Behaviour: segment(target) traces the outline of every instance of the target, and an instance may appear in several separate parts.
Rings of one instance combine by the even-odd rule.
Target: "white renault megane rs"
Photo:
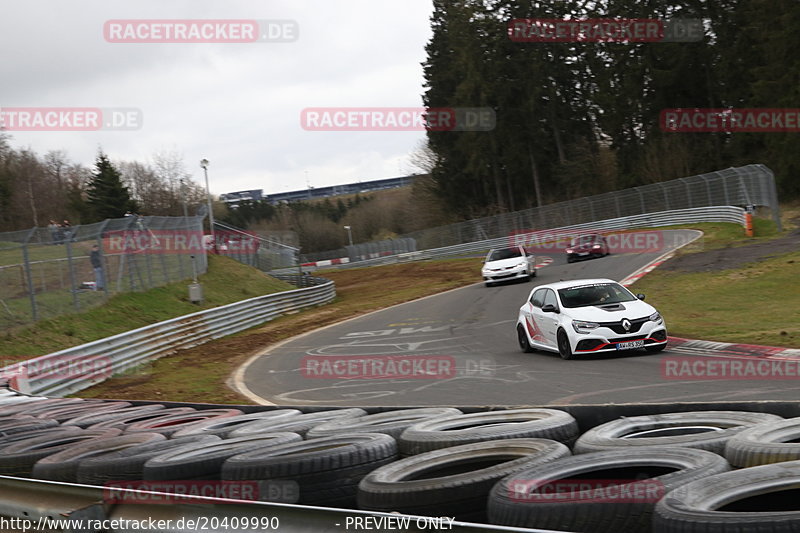
[[[643,348],[650,352],[659,352],[667,346],[667,330],[663,319],[656,309],[643,301],[644,295],[635,295],[618,283],[609,279],[584,279],[558,282],[536,287],[531,292],[526,303],[520,309],[516,328],[520,347],[525,353],[537,349],[557,352],[565,359],[572,359],[575,355]]]

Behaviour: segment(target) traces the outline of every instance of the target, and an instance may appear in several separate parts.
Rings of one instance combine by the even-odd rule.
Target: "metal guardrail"
[[[102,487],[0,476],[0,516],[11,518],[19,531],[52,530],[69,532],[78,531],[99,531],[92,524],[104,524],[102,531],[117,533],[140,531],[157,531],[165,533],[185,533],[203,530],[224,533],[263,533],[269,531],[291,533],[341,533],[346,530],[415,532],[443,530],[455,533],[507,532],[532,533],[546,533],[551,530],[532,529],[432,519],[417,516],[289,504],[207,498],[128,489],[117,489],[113,492]],[[370,527],[354,527],[355,521],[369,519]],[[394,527],[380,528],[381,520],[391,520]],[[109,498],[129,503],[107,504]]]
[[[701,222],[725,222],[745,225],[745,210],[735,206],[712,206],[642,214],[530,232],[537,235],[557,234],[561,236],[573,232],[626,230],[653,227],[660,227]],[[387,256],[373,259],[323,267],[327,269],[354,268],[466,255],[489,251],[489,249],[511,245],[512,238],[521,238],[525,236],[525,232],[518,232],[513,235],[461,244]]]
[[[28,385],[26,392],[56,397],[63,397],[101,382],[115,374],[119,374],[180,349],[188,348],[256,326],[290,312],[331,302],[336,296],[333,280],[295,275],[311,286],[258,297],[175,318],[8,366],[0,370],[1,374],[15,377],[17,383]],[[293,276],[280,276],[289,282]]]

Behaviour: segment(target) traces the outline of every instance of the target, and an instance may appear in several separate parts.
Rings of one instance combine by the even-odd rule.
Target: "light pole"
[[[352,235],[351,226],[347,225],[343,226],[343,228],[347,230],[348,234],[349,243],[351,247],[353,246],[353,242]]]
[[[217,249],[215,236],[214,225],[214,220],[212,202],[209,185],[208,175],[207,170],[209,163],[208,159],[203,159],[200,161],[200,165],[204,170],[207,193],[207,203],[209,215],[210,231],[212,239],[212,248],[215,253]]]
[[[185,179],[182,177],[180,180],[181,192],[183,208],[183,215],[185,219],[188,219],[187,193],[185,183]]]

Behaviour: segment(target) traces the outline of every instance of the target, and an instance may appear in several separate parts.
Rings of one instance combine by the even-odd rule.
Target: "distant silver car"
[[[490,286],[494,283],[518,279],[530,280],[531,278],[536,276],[536,266],[535,257],[531,254],[527,253],[523,246],[519,245],[506,248],[494,249],[489,252],[482,268],[482,274],[486,287]]]

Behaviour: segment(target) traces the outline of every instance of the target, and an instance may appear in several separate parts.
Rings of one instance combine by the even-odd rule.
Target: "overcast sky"
[[[208,158],[212,194],[251,189],[263,189],[268,193],[306,188],[306,174],[312,187],[399,176],[413,171],[407,157],[424,137],[424,132],[347,132],[305,131],[301,125],[301,110],[314,107],[417,107],[422,105],[424,47],[430,37],[429,19],[432,8],[430,0],[21,0],[5,1],[0,19],[0,107],[64,107],[135,108],[142,111],[143,123],[139,130],[75,132],[57,131],[11,132],[13,147],[29,147],[42,156],[49,150],[65,150],[71,160],[91,167],[99,146],[114,160],[150,162],[157,151],[174,151],[182,155],[188,171],[201,182],[200,158]],[[231,19],[288,20],[296,22],[300,32],[295,42],[217,43],[115,43],[106,41],[103,31],[105,21],[132,19]]]

